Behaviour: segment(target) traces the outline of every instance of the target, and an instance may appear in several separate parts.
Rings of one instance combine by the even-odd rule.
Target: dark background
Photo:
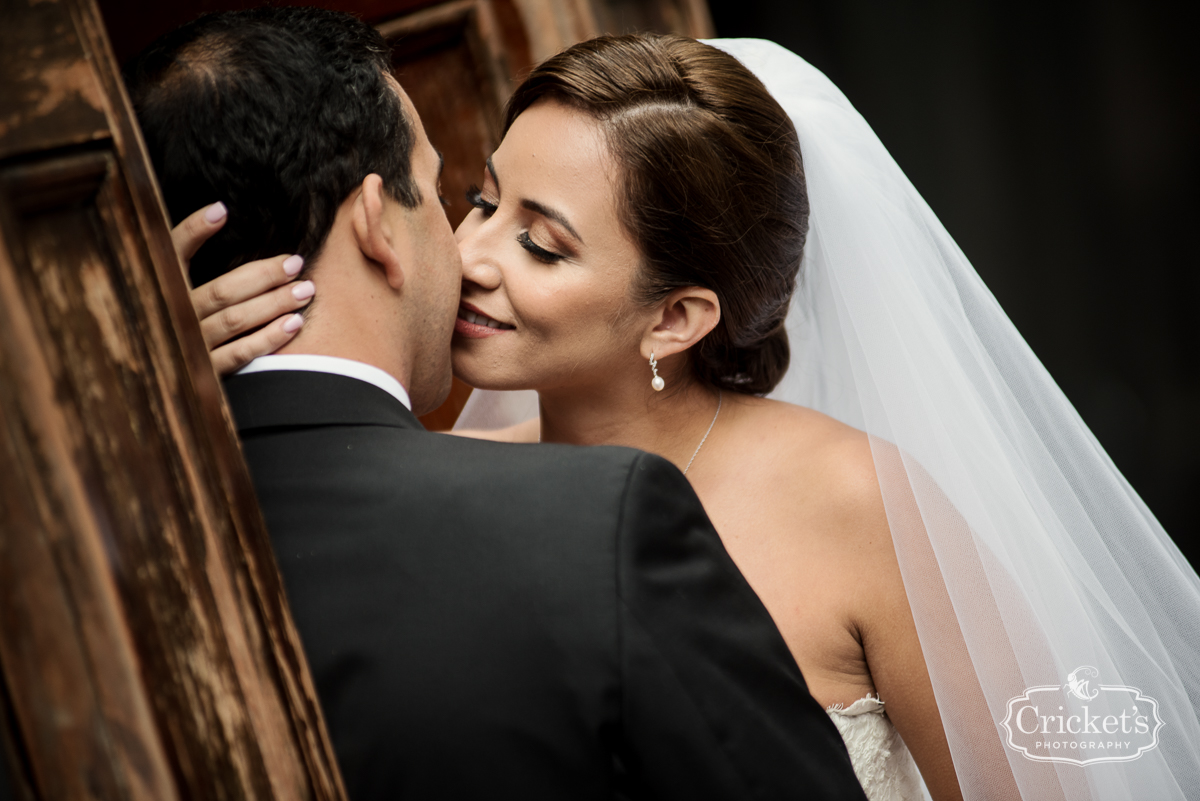
[[[957,241],[993,293],[1121,470],[1195,566],[1200,566],[1200,530],[1193,504],[1200,481],[1200,274],[1195,243],[1200,215],[1200,128],[1195,26],[1185,25],[1171,7],[1131,2],[1030,2],[826,0],[709,0],[718,36],[770,38],[801,55],[833,80],[861,112]]]

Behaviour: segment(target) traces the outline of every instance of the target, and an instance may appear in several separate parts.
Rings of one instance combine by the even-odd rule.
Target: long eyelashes
[[[516,237],[519,244],[536,259],[547,264],[552,264],[562,260],[564,256],[547,250],[534,243],[527,231],[523,231]],[[478,186],[471,185],[466,193],[466,198],[473,207],[480,210],[485,218],[491,216],[499,206],[484,199],[481,190]]]
[[[528,232],[523,231],[518,235],[517,240],[521,246],[527,250],[534,258],[547,264],[551,264],[562,260],[564,256],[544,249],[533,242]]]
[[[471,185],[466,192],[466,200],[474,207],[482,211],[485,217],[489,216],[497,210],[498,206],[483,199],[481,189],[475,185]]]

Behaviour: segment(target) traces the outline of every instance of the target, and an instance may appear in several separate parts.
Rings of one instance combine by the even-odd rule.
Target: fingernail
[[[223,203],[217,202],[208,207],[204,215],[207,222],[214,224],[225,218],[227,210]]]
[[[295,276],[301,271],[304,261],[302,257],[298,255],[292,255],[283,262],[283,269],[288,276]]]
[[[293,333],[301,328],[304,321],[302,315],[297,313],[292,315],[283,325],[283,330],[287,333]]]
[[[296,300],[305,300],[312,297],[315,293],[315,287],[312,281],[305,281],[292,288],[292,292]]]

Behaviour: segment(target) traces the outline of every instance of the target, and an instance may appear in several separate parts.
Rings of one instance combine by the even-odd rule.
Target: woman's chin
[[[517,381],[508,381],[493,379],[480,379],[472,377],[470,378],[460,375],[456,370],[455,377],[475,390],[502,391],[517,391],[535,389],[523,382]]]

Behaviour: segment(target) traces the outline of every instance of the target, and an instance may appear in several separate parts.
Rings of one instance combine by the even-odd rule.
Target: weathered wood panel
[[[344,796],[265,531],[169,238],[164,212],[96,10],[91,0],[8,2],[0,35],[0,373],[0,661],[22,773],[40,798],[339,798]]]
[[[123,64],[161,35],[193,19],[203,13],[251,8],[263,5],[263,0],[175,0],[169,3],[158,0],[98,0],[118,62]],[[307,5],[350,12],[371,23],[392,18],[437,4],[440,0],[291,0],[281,4],[301,6]]]
[[[0,801],[35,801],[28,779],[27,761],[18,743],[14,743],[8,734],[16,730],[15,722],[11,714],[11,706],[7,699],[7,690],[0,681]]]
[[[677,33],[695,38],[710,38],[714,36],[713,26],[706,0],[656,0],[652,3],[641,0],[591,0],[598,33],[620,34],[645,31]]]
[[[0,330],[0,417],[3,421],[0,480],[0,658],[38,794],[54,798],[85,798],[93,788],[102,797],[177,798],[162,743],[151,720],[149,697],[141,681],[137,658],[105,552],[113,540],[110,516],[86,514],[89,495],[97,493],[97,464],[73,465],[83,430],[57,400],[69,389],[56,380],[66,354],[55,350],[39,361],[29,357],[40,350],[48,321],[30,301],[27,284],[44,278],[57,312],[66,312],[64,287],[48,271],[39,224],[67,224],[64,234],[79,235],[78,217],[108,175],[110,155],[95,151],[32,166],[20,165],[0,170],[0,286],[4,323]],[[74,327],[68,349],[86,346],[90,333],[62,318],[52,321]],[[88,388],[94,402],[103,391],[97,381]]]

